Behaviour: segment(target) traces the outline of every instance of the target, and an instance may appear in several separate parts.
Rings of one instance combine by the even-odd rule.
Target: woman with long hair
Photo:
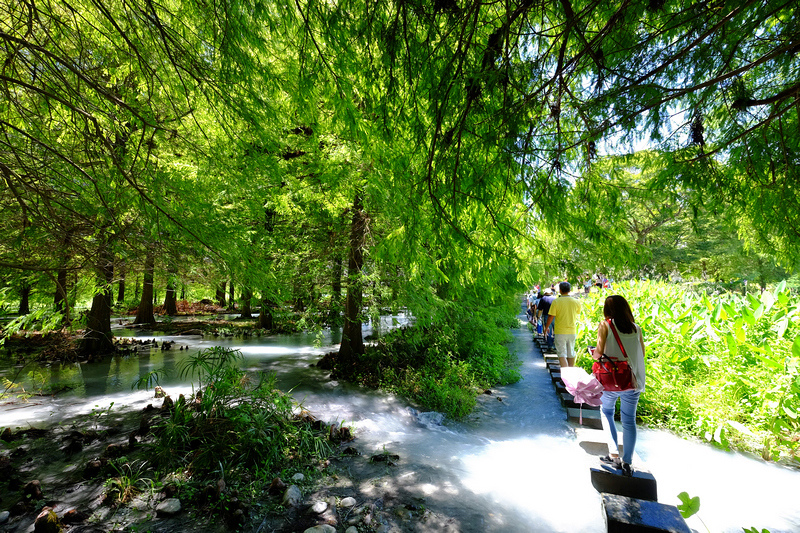
[[[592,356],[597,359],[604,355],[613,360],[628,361],[634,380],[634,388],[622,391],[604,391],[602,395],[601,420],[608,439],[609,454],[600,458],[603,462],[622,470],[623,475],[632,476],[631,464],[636,442],[636,411],[640,395],[645,389],[645,368],[644,355],[645,351],[641,327],[636,324],[629,304],[625,298],[619,295],[613,295],[606,298],[603,310],[605,320],[599,323],[597,344]],[[617,430],[614,419],[617,400],[620,399],[620,409],[623,434],[622,453],[620,458]],[[616,337],[612,328],[616,329]]]

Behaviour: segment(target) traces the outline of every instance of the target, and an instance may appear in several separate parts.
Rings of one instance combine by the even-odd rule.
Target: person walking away
[[[577,319],[581,310],[581,305],[578,300],[570,296],[571,285],[565,281],[559,284],[560,296],[550,305],[548,320],[548,328],[554,320],[554,338],[555,348],[559,358],[560,367],[574,366],[576,357],[575,348]]]
[[[623,475],[632,476],[631,464],[637,438],[636,419],[636,411],[640,395],[645,389],[645,350],[641,328],[636,324],[629,304],[623,296],[613,295],[605,299],[603,313],[606,320],[599,323],[597,343],[593,355],[595,360],[604,355],[613,360],[627,360],[634,378],[635,388],[623,391],[604,391],[602,395],[601,420],[608,441],[609,455],[600,458],[604,462],[622,470]],[[620,457],[617,432],[614,417],[618,398],[620,402],[621,423],[623,431],[622,456]],[[619,344],[609,325],[613,323],[619,337]],[[620,342],[624,348],[627,358],[623,354]]]
[[[537,335],[543,334],[543,325],[539,317],[539,303],[544,295],[539,291],[533,303],[531,308],[533,319],[533,325],[535,326]]]
[[[585,294],[589,295],[592,284],[592,282],[591,278],[587,278],[583,285],[584,290],[584,294]]]
[[[543,331],[548,348],[550,351],[554,350],[554,344],[553,329],[548,320],[548,316],[551,305],[555,300],[552,289],[546,289],[542,298],[541,298],[537,307],[539,313],[540,321],[543,325]]]

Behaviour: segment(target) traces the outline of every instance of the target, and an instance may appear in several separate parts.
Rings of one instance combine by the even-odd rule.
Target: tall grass
[[[650,281],[632,281],[619,284],[613,291],[626,297],[631,304],[636,320],[643,327],[647,355],[647,389],[640,400],[639,415],[644,423],[703,439],[724,448],[754,452],[770,460],[797,459],[800,440],[800,299],[782,283],[769,292],[743,295],[731,293],[711,295],[694,291],[691,286],[682,286]],[[590,294],[584,301],[585,310],[578,334],[578,346],[595,345],[597,324],[602,318],[602,303],[610,291]],[[578,360],[587,369],[592,362],[587,354]]]

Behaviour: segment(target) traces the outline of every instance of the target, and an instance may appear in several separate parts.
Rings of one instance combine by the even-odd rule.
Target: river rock
[[[289,507],[293,507],[298,505],[302,500],[302,494],[299,488],[295,485],[290,485],[286,491],[282,499],[282,505]]]
[[[440,413],[432,411],[433,412],[427,412],[419,413],[418,418],[419,422],[423,425],[427,427],[441,426],[444,419],[444,414]]]
[[[351,526],[346,529],[345,533],[358,533],[358,529],[354,526]]]
[[[269,494],[277,495],[284,491],[287,487],[285,483],[278,477],[275,477],[272,481],[268,490]]]
[[[327,524],[317,525],[312,527],[305,530],[304,533],[336,533],[336,529],[332,526]]]
[[[35,520],[34,531],[36,533],[60,533],[61,529],[57,514],[55,512],[52,507],[44,507]]]
[[[173,516],[177,514],[181,511],[181,503],[179,499],[175,498],[170,498],[165,500],[159,504],[156,510],[158,516],[165,517]]]
[[[297,482],[301,482],[305,480],[305,478],[304,474],[300,473],[297,473],[292,476],[292,480]]]
[[[5,479],[10,478],[13,470],[12,465],[11,459],[8,455],[0,456],[0,478]]]
[[[340,506],[344,508],[350,508],[355,506],[356,502],[355,498],[351,497],[345,497],[347,498],[343,498],[340,502]]]
[[[10,515],[10,511],[2,511],[4,512],[0,512],[0,524],[2,524],[6,523],[9,519]]]
[[[43,496],[40,483],[38,480],[33,480],[25,485],[22,491],[22,495],[24,500],[29,502],[41,500]]]
[[[75,509],[69,509],[62,517],[62,524],[72,524],[82,522],[86,520],[89,516],[87,513],[79,511]]]
[[[313,504],[313,505],[311,509],[313,513],[317,514],[321,514],[325,512],[328,508],[328,504],[326,502],[322,501],[318,501]]]

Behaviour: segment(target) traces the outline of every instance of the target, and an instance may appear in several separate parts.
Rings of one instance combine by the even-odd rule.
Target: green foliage
[[[798,458],[800,427],[800,326],[800,298],[782,283],[758,296],[730,293],[708,296],[705,292],[697,293],[689,287],[653,282],[629,282],[619,284],[614,290],[629,300],[638,324],[643,328],[646,347],[647,389],[640,399],[638,415],[647,424],[698,437],[721,447],[753,451],[768,459]],[[596,324],[600,321],[604,293],[593,293],[587,302],[585,319],[579,330],[579,345],[596,344]],[[578,363],[587,368],[592,364],[588,356],[582,356]]]
[[[255,384],[246,372],[239,370],[237,364],[241,358],[241,353],[227,348],[215,347],[197,353],[181,369],[182,374],[195,376],[199,383],[196,393],[187,400],[182,396],[176,401],[170,414],[156,429],[157,439],[153,445],[153,457],[161,468],[187,468],[196,476],[198,482],[215,472],[222,473],[243,472],[256,467],[266,475],[274,474],[294,461],[302,463],[324,458],[332,452],[324,436],[311,430],[310,425],[294,416],[292,399],[274,388],[274,375],[261,375]]]
[[[153,491],[155,484],[151,478],[145,476],[148,470],[148,466],[147,462],[142,460],[129,462],[125,457],[110,463],[112,467],[118,475],[105,481],[105,501],[114,506],[116,506],[128,503],[137,495],[146,490]]]
[[[681,502],[681,504],[677,506],[683,518],[688,518],[698,512],[700,508],[700,498],[696,496],[691,498],[688,493],[684,491],[679,494],[678,497]]]
[[[42,332],[54,331],[62,326],[63,319],[63,315],[55,310],[51,307],[42,307],[30,313],[17,317],[6,324],[2,331],[3,335],[0,338],[0,345],[4,344],[8,338],[16,334],[30,330],[36,330]]]
[[[507,384],[519,380],[518,361],[507,349],[509,320],[514,319],[514,325],[518,328],[518,320],[501,309],[462,306],[453,304],[437,323],[400,328],[379,339],[376,345],[369,348],[359,367],[356,379],[371,385],[395,391],[421,404],[424,408],[440,411],[454,418],[462,417],[470,413],[475,404],[476,392],[494,384]]]

